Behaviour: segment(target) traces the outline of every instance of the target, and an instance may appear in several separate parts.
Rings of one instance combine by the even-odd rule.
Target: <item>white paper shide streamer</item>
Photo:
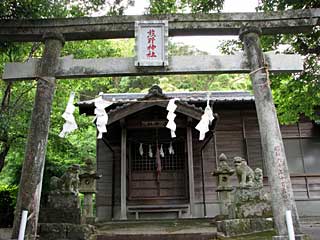
[[[106,126],[108,121],[108,116],[105,110],[105,108],[111,105],[112,103],[112,102],[102,99],[102,94],[104,93],[99,93],[100,96],[94,100],[95,106],[94,114],[96,115],[96,116],[93,121],[97,120],[96,121],[96,125],[98,132],[98,137],[96,138],[101,139],[103,134],[103,133],[107,132]]]
[[[163,144],[161,144],[160,151],[160,156],[163,157],[165,156],[163,148]]]
[[[212,110],[209,105],[209,100],[207,100],[207,105],[205,109],[204,113],[202,116],[200,121],[195,128],[200,132],[199,139],[200,140],[204,140],[206,132],[210,131],[209,130],[209,127],[214,119],[213,113]]]
[[[140,142],[139,151],[140,156],[143,156],[144,152],[143,148],[143,144],[141,143]]]
[[[168,151],[170,155],[174,155],[175,152],[174,151],[173,146],[171,141],[170,143],[170,147],[169,145]]]
[[[149,144],[149,150],[148,155],[151,159],[153,156],[153,154],[151,144]]]
[[[174,138],[176,137],[175,130],[176,132],[176,123],[174,121],[176,114],[173,112],[176,110],[177,106],[175,103],[175,101],[179,99],[175,98],[174,99],[170,99],[168,104],[167,107],[168,114],[167,115],[168,122],[166,126],[168,128],[171,130],[171,137]]]
[[[62,116],[65,120],[62,131],[60,132],[59,137],[64,138],[66,135],[67,134],[72,132],[78,128],[77,124],[73,115],[74,109],[75,111],[75,107],[73,104],[75,93],[71,91],[70,96],[65,111]]]

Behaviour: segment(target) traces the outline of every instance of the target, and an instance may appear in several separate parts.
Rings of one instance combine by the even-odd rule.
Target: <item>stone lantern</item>
[[[95,222],[95,218],[93,212],[93,194],[96,193],[96,179],[102,178],[101,177],[101,175],[97,175],[91,158],[84,159],[86,164],[83,168],[83,173],[79,175],[80,180],[79,191],[79,192],[84,194],[83,210],[82,214],[82,218],[84,223],[93,223]]]
[[[231,199],[230,194],[233,189],[231,185],[230,184],[230,176],[234,174],[235,170],[230,167],[229,166],[227,162],[227,158],[225,154],[222,153],[219,157],[219,165],[217,169],[212,173],[213,176],[217,176],[218,180],[218,186],[216,191],[219,193],[220,207],[220,211],[222,215],[229,215],[229,206],[231,203]]]

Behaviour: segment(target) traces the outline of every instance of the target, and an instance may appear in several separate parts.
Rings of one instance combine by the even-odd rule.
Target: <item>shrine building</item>
[[[157,86],[153,86],[147,94],[141,93],[107,94],[101,95],[103,99],[114,103],[105,109],[109,116],[107,131],[102,138],[97,140],[97,172],[103,176],[97,182],[96,205],[97,217],[99,221],[129,219],[195,218],[212,217],[220,214],[217,187],[217,178],[211,174],[217,167],[219,154],[225,153],[231,166],[234,157],[239,156],[246,159],[252,169],[259,168],[263,169],[264,177],[264,186],[268,192],[268,182],[266,170],[263,161],[258,122],[253,95],[248,92],[237,91],[217,92],[185,92],[165,93]],[[286,153],[295,199],[300,216],[320,216],[320,160],[320,125],[302,116],[297,124],[281,126],[281,131]],[[194,128],[201,119],[208,100],[215,117],[212,123],[210,131],[206,133],[204,140],[199,141],[199,131]],[[168,112],[166,108],[171,98],[176,98],[176,138],[171,138],[170,129],[166,128]],[[81,114],[94,115],[94,101],[90,100],[77,103]],[[236,176],[232,176],[232,185],[237,186]]]

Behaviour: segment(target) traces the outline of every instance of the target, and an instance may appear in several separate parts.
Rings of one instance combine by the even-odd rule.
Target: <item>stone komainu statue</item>
[[[263,186],[263,173],[262,169],[258,168],[256,168],[254,172],[247,164],[246,160],[240,157],[235,157],[234,160],[235,169],[238,180],[241,187],[249,187],[262,188]]]
[[[72,193],[76,195],[78,194],[79,190],[79,177],[80,165],[76,164],[72,164],[74,165],[69,166],[67,170],[60,178],[53,176],[50,180],[50,187],[51,191],[58,194],[61,193]]]
[[[243,187],[253,187],[254,183],[254,172],[247,164],[246,160],[240,157],[234,157],[234,160],[235,170],[239,183],[240,186]]]
[[[263,186],[263,173],[262,169],[258,168],[256,168],[254,172],[254,187],[258,188],[262,188]]]

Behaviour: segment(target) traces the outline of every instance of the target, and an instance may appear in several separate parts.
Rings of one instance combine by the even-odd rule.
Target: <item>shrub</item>
[[[0,227],[5,228],[12,227],[14,216],[14,211],[16,203],[16,199],[18,190],[18,186],[13,186],[4,185],[0,186]]]

